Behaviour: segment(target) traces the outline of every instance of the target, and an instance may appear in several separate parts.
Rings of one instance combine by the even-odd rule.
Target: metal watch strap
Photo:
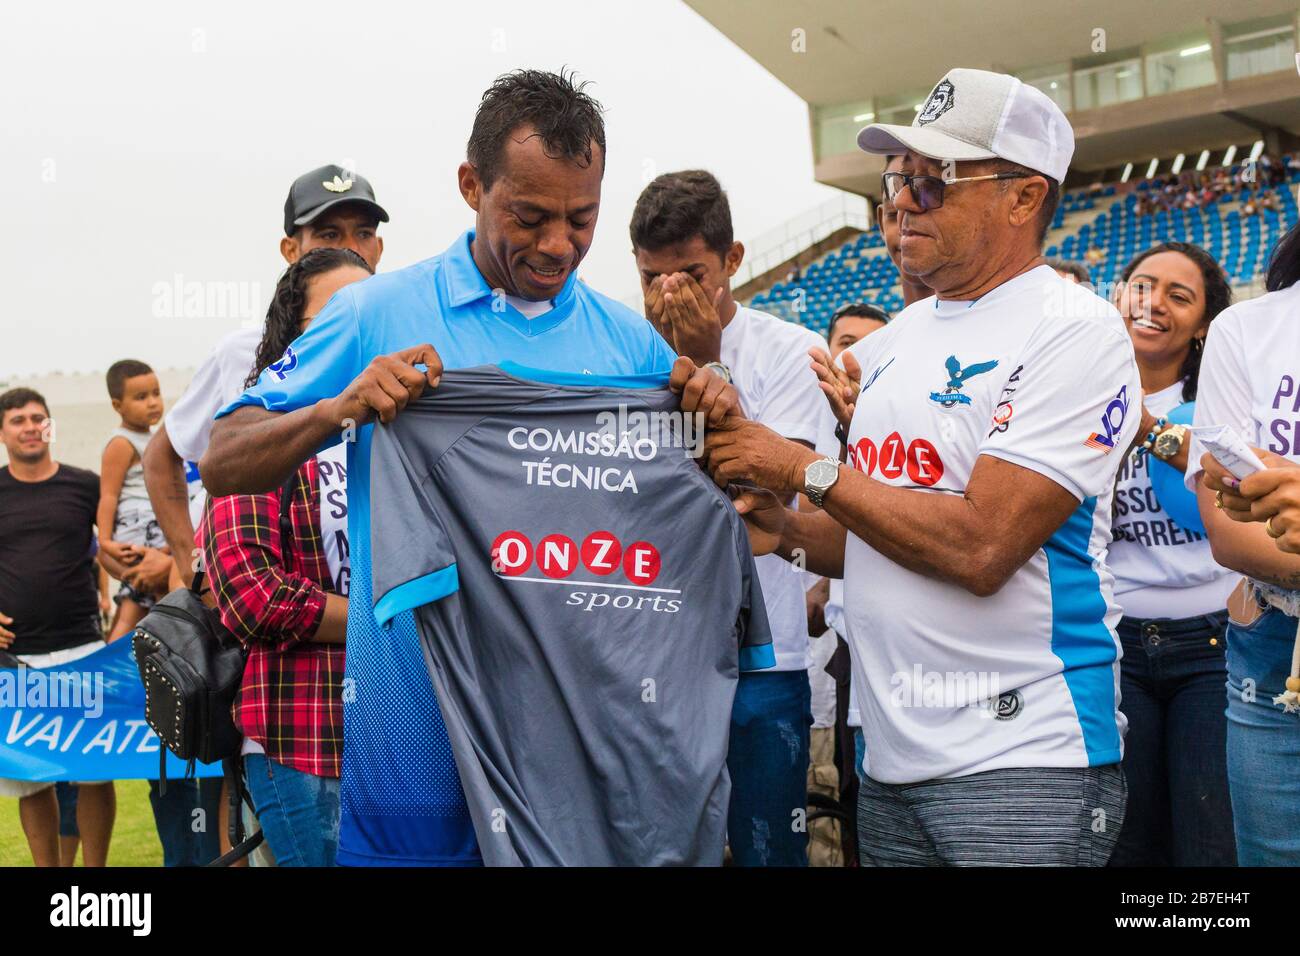
[[[805,479],[804,494],[815,507],[822,509],[826,494],[838,478],[839,468],[842,463],[831,456],[825,456],[817,461],[829,463],[834,468],[835,478],[832,482],[824,487],[813,487],[808,485]]]

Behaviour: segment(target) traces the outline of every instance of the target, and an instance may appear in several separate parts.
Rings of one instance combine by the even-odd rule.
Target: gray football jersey
[[[486,865],[718,865],[722,860],[730,785],[726,765],[730,717],[738,671],[772,666],[774,659],[762,596],[742,519],[685,449],[692,435],[663,376],[617,378],[548,372],[508,364],[444,372],[439,386],[407,406],[391,425],[375,428],[371,452],[371,524],[375,613],[381,625],[412,609]]]

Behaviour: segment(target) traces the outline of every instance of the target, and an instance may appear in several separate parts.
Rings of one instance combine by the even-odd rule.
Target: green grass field
[[[149,782],[142,780],[116,782],[117,812],[108,858],[109,866],[134,866],[157,867],[162,865],[162,850],[157,835],[149,800]],[[0,867],[32,866],[31,856],[19,821],[18,800],[14,798],[0,798]],[[81,856],[79,852],[76,865],[81,865]]]

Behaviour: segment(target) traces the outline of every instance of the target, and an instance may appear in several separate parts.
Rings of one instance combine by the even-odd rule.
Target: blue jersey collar
[[[444,273],[446,277],[448,301],[452,307],[461,307],[483,298],[491,297],[494,291],[477,267],[472,255],[471,246],[475,236],[475,230],[469,229],[444,253]],[[553,301],[555,310],[559,311],[570,305],[574,295],[577,276],[575,269],[569,276],[560,293]],[[508,306],[510,312],[518,311]]]

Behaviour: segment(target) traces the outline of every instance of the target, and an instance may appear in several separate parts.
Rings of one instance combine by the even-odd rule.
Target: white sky
[[[0,349],[0,379],[47,372],[100,370],[122,357],[140,358],[160,368],[198,365],[219,338],[250,315],[259,322],[279,271],[282,206],[291,179],[329,161],[352,165],[370,180],[393,220],[380,228],[387,244],[381,272],[433,256],[473,222],[454,182],[480,94],[495,76],[516,67],[576,68],[605,106],[609,152],[600,223],[580,275],[599,290],[625,301],[639,292],[626,230],[634,200],[649,177],[674,169],[701,166],[714,170],[730,193],[737,238],[752,239],[836,193],[814,182],[806,105],[678,0],[431,3],[371,2],[53,2],[8,5],[0,43],[0,86],[6,93],[0,132],[0,172],[10,210],[0,243],[5,302]],[[186,283],[237,283],[248,310],[233,301],[221,317],[185,313],[156,318],[158,285],[173,286],[178,275]]]

